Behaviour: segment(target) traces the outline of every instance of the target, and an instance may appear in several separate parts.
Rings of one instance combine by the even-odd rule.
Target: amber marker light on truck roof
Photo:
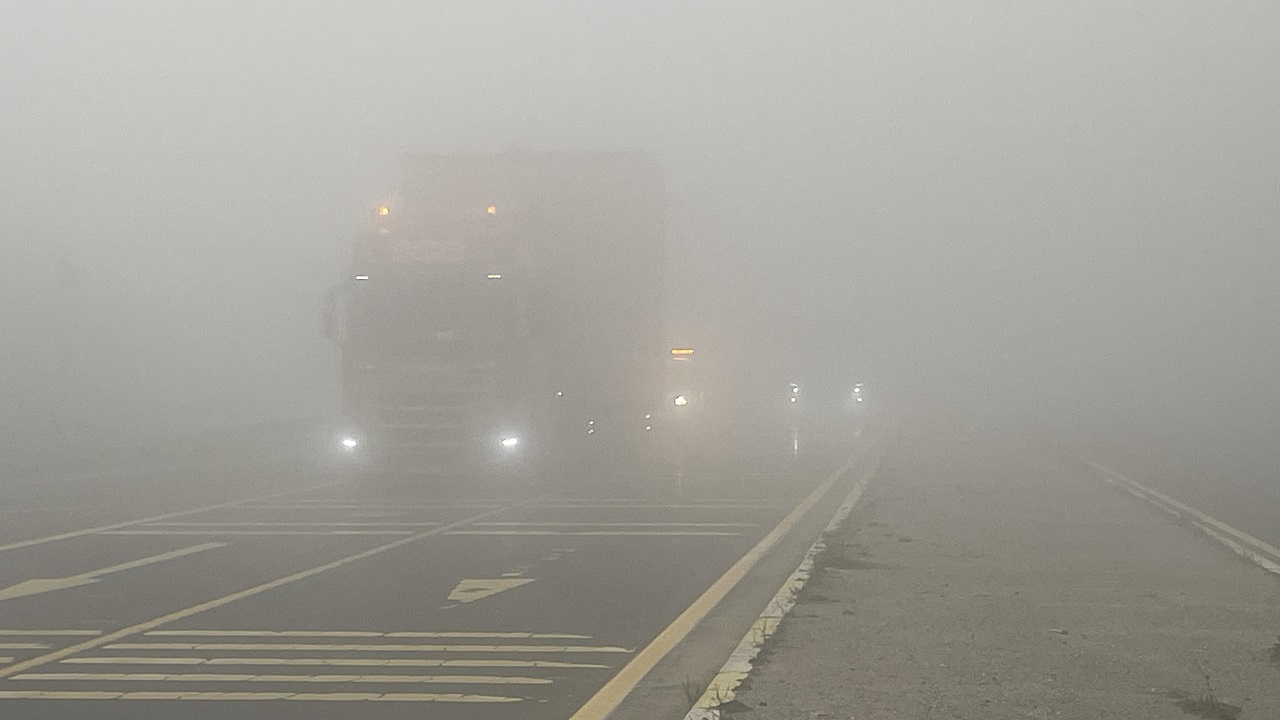
[[[496,215],[496,205],[491,204],[486,207],[486,213],[490,215]]]
[[[384,217],[389,215],[390,210],[388,206],[382,205],[377,208],[377,214]]]

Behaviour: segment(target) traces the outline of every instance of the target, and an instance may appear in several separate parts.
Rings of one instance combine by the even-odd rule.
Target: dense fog
[[[640,149],[660,156],[669,186],[669,340],[732,354],[765,378],[852,370],[904,410],[936,404],[991,422],[1033,422],[1075,437],[1186,450],[1267,469],[1280,399],[1279,275],[1280,105],[1280,7],[1271,2],[1017,3],[995,2],[312,2],[7,2],[0,5],[0,334],[0,427],[10,452],[49,452],[62,437],[91,445],[249,422],[325,416],[337,408],[337,351],[321,336],[320,298],[342,274],[352,238],[373,207],[398,188],[403,154],[573,149]]]

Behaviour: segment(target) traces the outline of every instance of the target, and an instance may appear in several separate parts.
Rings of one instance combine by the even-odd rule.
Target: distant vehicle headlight
[[[500,445],[505,448],[510,449],[517,447],[520,442],[519,438],[514,436],[508,436],[502,438],[499,442]]]
[[[352,436],[343,436],[340,441],[341,447],[347,451],[353,451],[360,446],[360,441],[356,438]]]
[[[688,405],[689,401],[687,397],[682,394],[676,396],[673,401],[676,406],[681,407]]]

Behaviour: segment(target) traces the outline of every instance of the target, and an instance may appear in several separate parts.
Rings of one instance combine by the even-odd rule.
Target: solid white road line
[[[251,701],[256,702],[273,700],[354,702],[363,701],[466,703],[520,703],[524,698],[515,697],[463,694],[411,693],[284,693],[262,692],[106,692],[84,691],[26,691],[0,691],[0,700],[118,700],[141,701],[182,701],[193,700],[216,701]]]
[[[246,503],[284,497],[317,490],[344,483],[328,483],[321,485],[307,488],[285,491],[262,496],[215,504],[187,510],[74,531],[0,545],[0,552],[17,549],[116,530],[143,524],[192,515],[230,507],[240,506]]]
[[[338,667],[469,668],[593,669],[606,669],[611,667],[603,664],[567,662],[543,660],[406,658],[280,658],[264,657],[242,658],[228,657],[206,658],[201,657],[121,656],[102,657],[75,657],[62,660],[59,664],[78,665],[115,665],[190,666],[194,665],[225,666]]]
[[[376,653],[380,652],[465,653],[557,653],[564,654],[587,653],[630,653],[629,649],[612,646],[549,645],[427,644],[355,644],[295,643],[116,643],[102,646],[104,650],[206,651],[353,652]]]
[[[130,637],[275,589],[340,568],[355,562],[403,547],[449,530],[486,519],[520,506],[514,505],[483,512],[447,525],[429,529],[416,535],[406,537],[239,591],[118,630],[93,639],[59,649],[0,669],[1,679]]]
[[[254,637],[307,638],[347,637],[358,638],[440,638],[463,639],[591,639],[588,635],[559,633],[456,631],[408,631],[386,632],[364,631],[325,631],[291,630],[283,631],[261,630],[156,630],[143,633],[148,637]]]
[[[880,467],[878,458],[858,480],[837,509],[819,538],[812,544],[797,568],[787,579],[753,624],[687,715],[685,720],[721,720],[722,714],[719,707],[733,700],[737,690],[750,674],[754,661],[786,615],[792,610],[799,594],[812,575],[818,558],[827,548],[827,539],[841,528]]]
[[[535,685],[552,684],[551,679],[516,676],[439,675],[272,675],[205,673],[173,674],[159,673],[30,673],[13,676],[9,680],[20,682],[170,682],[194,683],[217,682],[254,683],[344,683],[367,684],[374,683],[397,684],[482,684],[489,685],[506,684]]]

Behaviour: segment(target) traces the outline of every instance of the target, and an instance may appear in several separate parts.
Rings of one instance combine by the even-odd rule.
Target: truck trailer
[[[371,210],[367,227],[354,241],[348,274],[327,296],[326,329],[340,347],[344,426],[335,448],[363,466],[390,473],[536,476],[634,465],[650,451],[658,408],[663,401],[665,190],[660,164],[644,154],[564,152],[472,155],[414,155],[405,159],[401,194]]]

